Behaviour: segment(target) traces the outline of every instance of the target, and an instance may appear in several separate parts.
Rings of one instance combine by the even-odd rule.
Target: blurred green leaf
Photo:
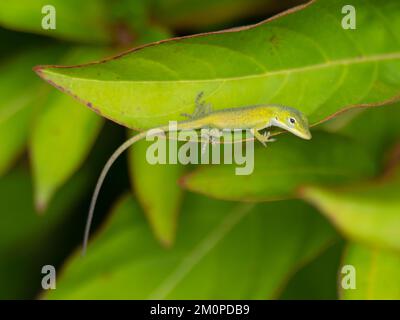
[[[125,46],[132,46],[133,43],[136,46],[156,41],[167,38],[171,36],[166,27],[155,23],[154,20],[151,20],[148,12],[149,0],[119,0],[117,1],[106,1],[108,14],[111,21],[111,26],[113,30],[114,37],[116,42]]]
[[[147,23],[147,12],[148,4],[149,0],[127,0],[109,1],[105,0],[108,10],[108,14],[114,22],[126,23],[135,30],[142,29]]]
[[[341,263],[341,259],[343,248],[343,244],[340,242],[328,248],[320,255],[297,271],[289,281],[283,293],[279,297],[280,299],[291,300],[329,300],[335,300],[338,298],[337,289],[337,275],[339,267]]]
[[[45,292],[46,298],[57,299],[72,299],[89,298],[93,299],[116,298],[130,299],[141,298],[172,299],[271,298],[299,264],[314,257],[323,248],[336,238],[332,228],[310,207],[300,202],[296,201],[256,205],[221,202],[199,197],[190,197],[185,203],[179,230],[174,248],[168,250],[161,248],[151,235],[144,220],[132,198],[126,197],[117,206],[107,227],[95,237],[84,259],[78,253],[69,261],[57,283],[57,290]]]
[[[61,50],[50,48],[44,48],[40,50],[34,50],[3,60],[0,64],[0,147],[0,175],[4,174],[10,167],[16,158],[22,151],[26,142],[29,130],[31,117],[35,108],[43,102],[42,98],[48,91],[38,79],[32,71],[32,67],[43,60],[54,61],[60,56]]]
[[[184,170],[184,166],[180,164],[149,164],[146,158],[146,153],[149,146],[152,142],[143,141],[139,141],[129,152],[130,157],[129,161],[130,171],[130,176],[134,189],[135,194],[145,213],[149,221],[155,235],[164,246],[171,246],[174,241],[177,223],[177,219],[183,195],[182,189],[178,186],[177,182]]]
[[[218,109],[266,103],[290,105],[304,112],[309,118],[311,124],[318,123],[345,109],[359,105],[372,106],[389,102],[400,95],[400,37],[392,31],[400,28],[400,2],[394,0],[386,1],[379,5],[379,13],[372,0],[354,0],[352,4],[357,7],[357,30],[344,30],[341,25],[342,15],[341,10],[347,1],[319,0],[306,7],[252,27],[239,28],[234,31],[215,33],[169,41],[135,50],[106,62],[71,68],[47,67],[37,68],[38,74],[68,94],[75,95],[106,117],[130,128],[147,128],[165,124],[169,120],[182,119],[182,112],[191,113],[194,108],[194,101],[199,92],[205,92],[204,99]]]
[[[172,36],[172,33],[167,29],[162,27],[151,25],[149,25],[142,29],[142,30],[135,40],[134,44],[137,46],[149,44],[149,43],[158,41],[173,37]]]
[[[304,198],[314,205],[348,238],[375,247],[388,247],[400,250],[400,200],[399,196],[400,192],[400,170],[398,168],[396,173],[391,177],[375,182],[369,182],[353,186],[337,189],[322,187],[306,187],[301,192]]]
[[[382,162],[387,155],[387,151],[391,149],[396,142],[400,141],[400,103],[396,103],[380,108],[376,108],[364,110],[362,113],[354,117],[339,131],[340,133],[350,137],[357,142],[357,144],[362,145],[369,149],[371,153],[375,155],[376,159],[376,162]]]
[[[1,60],[9,58],[13,56],[18,53],[25,52],[39,47],[48,46],[49,42],[47,38],[41,37],[38,35],[29,34],[17,32],[5,29],[0,26],[0,58]]]
[[[151,13],[155,20],[165,25],[175,28],[196,28],[205,27],[209,28],[213,24],[219,24],[229,22],[235,19],[244,18],[254,14],[258,15],[271,13],[280,11],[305,1],[297,0],[282,0],[278,1],[270,0],[189,0],[151,0]]]
[[[68,214],[73,213],[73,207],[80,200],[89,181],[87,171],[78,175],[68,183],[56,197],[46,212],[45,216],[39,215],[34,211],[32,195],[33,190],[29,172],[25,169],[18,168],[9,173],[0,180],[0,299],[21,299],[28,298],[32,299],[41,286],[41,267],[46,264],[52,264],[60,258],[55,258],[61,253],[65,254],[65,236],[56,230],[62,226]]]
[[[250,175],[235,175],[235,168],[238,164],[200,167],[183,178],[180,183],[187,189],[220,199],[254,201],[266,201],[290,198],[295,196],[295,191],[303,185],[312,183],[325,184],[337,184],[373,176],[376,172],[376,167],[372,157],[362,148],[347,138],[322,132],[315,132],[312,142],[301,140],[296,137],[286,135],[281,137],[278,142],[269,145],[266,149],[262,147],[255,148],[254,159],[254,172]]]
[[[112,35],[108,25],[107,7],[104,0],[87,0],[83,1],[77,0],[54,0],[50,1],[44,0],[21,0],[17,1],[0,1],[0,25],[14,30],[32,32],[54,37],[86,43],[110,43]],[[42,20],[48,13],[42,13],[42,8],[48,5],[52,5],[56,10],[56,29],[46,30],[42,28]]]
[[[98,134],[103,122],[102,118],[86,109],[80,107],[78,103],[71,98],[58,92],[54,91],[49,96],[44,106],[40,111],[40,116],[35,119],[30,145],[31,159],[35,184],[35,202],[38,209],[43,210],[48,204],[53,195],[59,187],[65,183],[68,179],[79,167],[86,157]],[[66,59],[66,63],[79,63],[93,59],[97,59],[105,54],[105,50],[84,48],[79,48],[72,51]]]
[[[356,299],[358,300],[362,299],[377,300],[381,299],[386,300],[396,300],[400,299],[400,257],[399,253],[395,253],[378,249],[374,249],[351,243],[348,247],[343,259],[343,265],[349,265],[354,266],[356,273],[356,289],[345,289],[339,284],[340,295],[342,299],[346,299],[351,300]],[[341,274],[342,278],[346,274]]]

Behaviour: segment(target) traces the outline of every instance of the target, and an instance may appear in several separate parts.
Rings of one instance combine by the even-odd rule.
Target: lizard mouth
[[[276,126],[272,127],[271,127],[264,129],[266,130],[262,132],[268,131],[272,134],[270,135],[273,136],[287,132],[289,132],[303,139],[308,140],[312,139],[312,134],[308,130],[304,132],[303,132],[289,128],[284,129],[284,128]]]
[[[310,131],[305,132],[301,132],[297,131],[292,133],[299,137],[306,140],[310,140],[312,137],[311,133],[310,132]]]

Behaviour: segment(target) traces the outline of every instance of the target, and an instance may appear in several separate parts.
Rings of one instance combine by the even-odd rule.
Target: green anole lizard
[[[250,130],[254,137],[266,146],[266,143],[274,141],[270,136],[270,132],[264,135],[259,132],[264,129],[273,126],[281,128],[299,137],[307,140],[311,139],[307,118],[299,111],[291,107],[276,105],[261,105],[241,107],[234,108],[217,111],[212,111],[209,105],[206,105],[200,101],[203,93],[200,93],[196,99],[196,108],[193,115],[184,115],[190,119],[184,121],[178,122],[173,130],[182,131],[194,130],[204,128],[211,128],[221,130]],[[117,158],[134,143],[152,134],[150,132],[162,131],[166,132],[170,131],[170,127],[166,125],[140,132],[123,143],[112,155],[106,163],[99,177],[92,197],[86,225],[85,229],[83,245],[83,254],[85,254],[87,246],[94,210],[98,195],[104,180],[110,168]]]

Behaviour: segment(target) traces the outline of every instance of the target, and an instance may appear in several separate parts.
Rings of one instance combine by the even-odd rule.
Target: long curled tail
[[[136,142],[146,137],[148,131],[144,131],[132,137],[123,143],[112,155],[108,160],[103,168],[99,177],[91,200],[90,207],[85,228],[84,234],[83,245],[83,249],[82,254],[85,255],[86,253],[89,235],[95,207],[96,202],[101,188],[105,178],[108,172],[112,165],[120,155],[132,145]]]
[[[202,125],[202,119],[195,119],[193,120],[183,121],[178,123],[176,127],[171,127],[168,125],[155,128],[145,131],[141,132],[125,141],[112,155],[108,160],[102,170],[93,193],[91,201],[88,215],[84,233],[83,246],[82,255],[86,254],[89,235],[95,207],[96,202],[101,188],[105,178],[109,170],[118,157],[132,145],[136,142],[148,136],[156,135],[160,132],[175,130],[183,130],[200,128]]]

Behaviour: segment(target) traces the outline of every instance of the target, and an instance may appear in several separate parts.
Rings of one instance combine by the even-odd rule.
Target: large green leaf
[[[313,125],[345,109],[358,105],[369,106],[378,105],[400,96],[400,36],[394,30],[400,30],[400,2],[396,0],[384,1],[378,5],[372,0],[355,0],[351,3],[357,8],[357,30],[346,30],[341,27],[342,7],[348,3],[344,0],[320,0],[254,26],[228,31],[172,40],[148,46],[105,61],[72,68],[39,67],[35,70],[43,78],[65,92],[78,97],[83,102],[104,116],[131,128],[147,128],[164,124],[169,120],[180,120],[182,112],[189,113],[193,111],[195,97],[203,91],[205,99],[217,109],[267,103],[290,105],[304,112]]]
[[[0,65],[0,175],[2,175],[12,164],[15,159],[22,151],[25,145],[29,130],[31,117],[34,109],[43,102],[42,97],[46,94],[47,90],[31,71],[32,67],[39,62],[45,59],[54,61],[60,54],[60,50],[56,50],[45,48],[41,50],[33,50],[26,53],[16,55],[15,57],[5,59]]]
[[[356,285],[356,289],[344,289],[340,279],[339,283],[339,291],[342,299],[353,299],[362,300],[366,299],[373,300],[383,299],[400,300],[400,254],[366,247],[356,244],[349,245],[343,258],[343,265],[350,265],[354,267],[356,272],[355,275]],[[340,276],[346,276],[346,272]]]
[[[255,149],[254,158],[254,172],[247,176],[235,175],[235,168],[238,164],[200,167],[183,178],[180,183],[187,189],[220,199],[252,201],[265,201],[289,198],[295,196],[295,192],[300,186],[311,183],[330,184],[343,183],[364,177],[370,177],[376,173],[376,167],[372,157],[362,148],[348,138],[322,132],[315,132],[312,143],[290,136],[282,136],[279,141],[269,145],[266,149],[261,147]]]
[[[199,298],[272,298],[297,266],[313,257],[336,238],[330,226],[310,207],[297,201],[256,205],[219,202],[199,197],[191,198],[186,200],[175,245],[171,250],[164,249],[156,242],[133,200],[127,196],[116,208],[109,225],[96,236],[89,248],[87,256],[83,258],[77,253],[67,264],[57,283],[57,290],[45,293],[47,298],[57,299],[102,298],[152,298],[167,299],[178,298],[182,299]]]
[[[77,0],[54,0],[50,1],[44,0],[21,0],[17,1],[0,1],[0,25],[15,30],[33,32],[43,34],[49,36],[89,43],[104,43],[111,42],[111,33],[107,26],[107,11],[106,2],[102,0],[87,0],[83,1]],[[42,8],[48,5],[52,5],[56,10],[56,28],[48,30],[42,28],[42,19],[47,15],[42,13]]]
[[[131,180],[133,185],[135,194],[144,211],[157,238],[166,246],[170,246],[174,240],[175,236],[178,215],[183,195],[183,191],[178,185],[178,180],[183,173],[184,169],[183,165],[179,164],[149,164],[146,159],[146,153],[150,143],[146,141],[140,141],[129,151],[130,158],[129,160]]]
[[[63,95],[58,92],[52,92],[44,106],[40,111],[40,117],[36,117],[30,143],[31,159],[35,184],[35,199],[36,205],[39,210],[43,210],[47,205],[53,195],[60,186],[65,183],[70,176],[75,172],[84,160],[88,153],[102,125],[102,118],[86,109],[80,107],[80,105],[70,97]],[[104,54],[104,50],[83,48],[73,50],[66,59],[67,63],[78,63],[99,57]]]
[[[400,192],[400,170],[398,169],[394,176],[380,181],[338,189],[318,187],[307,187],[302,190],[303,197],[313,204],[347,237],[355,241],[364,243],[374,247],[388,247],[400,250],[400,200],[399,196]]]

